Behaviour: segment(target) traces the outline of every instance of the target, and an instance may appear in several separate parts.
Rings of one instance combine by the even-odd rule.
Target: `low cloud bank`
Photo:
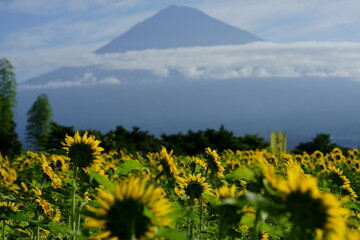
[[[198,47],[158,50],[153,49],[140,51],[130,51],[125,53],[103,54],[105,55],[89,54],[76,58],[67,59],[65,66],[80,67],[94,65],[99,66],[101,70],[146,70],[157,76],[164,78],[170,77],[171,70],[175,69],[186,77],[194,80],[248,78],[254,77],[259,78],[291,78],[314,77],[332,78],[336,77],[347,78],[356,81],[360,81],[360,43],[301,42],[297,43],[281,44],[266,42],[259,42],[243,45],[202,47]],[[119,84],[119,76],[114,76],[104,79],[96,79],[95,74],[88,72],[81,78],[72,80],[68,82],[56,83],[49,81],[48,86],[56,87],[62,85],[115,84]]]
[[[243,45],[229,46],[197,47],[159,50],[131,51],[126,53],[98,55],[94,54],[88,55],[83,62],[92,64],[101,65],[103,69],[116,70],[120,69],[135,70],[148,70],[160,76],[166,76],[170,69],[178,69],[187,77],[198,79],[220,79],[250,77],[282,77],[293,78],[306,76],[327,77],[347,77],[356,80],[360,80],[360,43],[337,43],[315,42],[305,42],[285,44],[280,44],[265,42],[260,42]]]

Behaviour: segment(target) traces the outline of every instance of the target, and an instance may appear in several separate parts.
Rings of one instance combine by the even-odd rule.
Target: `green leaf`
[[[158,224],[157,220],[154,214],[148,207],[144,207],[143,214],[147,217],[152,220],[157,224]]]
[[[173,229],[165,228],[163,228],[159,230],[159,231],[156,235],[157,238],[163,238],[171,240],[171,239],[178,240],[185,240],[187,239],[186,235]]]
[[[207,194],[202,194],[202,197],[207,200],[210,204],[215,206],[221,204],[221,201],[217,200],[214,196]]]
[[[48,149],[43,151],[39,151],[39,153],[41,153],[53,155],[65,155],[66,151],[62,149],[58,149],[52,148],[50,149]]]
[[[90,178],[95,179],[99,184],[104,186],[109,190],[112,192],[114,192],[114,185],[110,180],[106,178],[102,175],[96,172],[91,169],[89,171]]]
[[[7,215],[0,215],[0,218],[12,220],[26,222],[31,223],[34,221],[30,219],[28,215],[21,213],[15,213],[17,214],[12,214],[5,216]]]
[[[48,226],[48,228],[51,232],[56,233],[69,233],[71,232],[71,228],[68,226],[63,224],[59,224],[54,222],[50,222]]]
[[[324,192],[329,192],[330,194],[331,190],[329,187],[319,187],[319,191],[320,190]]]
[[[255,218],[256,217],[252,216],[244,215],[241,220],[240,223],[240,225],[246,225],[250,227],[253,227],[254,226]]]
[[[115,174],[126,175],[127,175],[131,172],[136,170],[141,171],[143,167],[141,163],[139,161],[135,160],[128,160],[123,164],[116,170]]]
[[[225,178],[246,179],[254,179],[255,175],[253,171],[248,168],[237,168],[236,170],[230,173],[226,174]]]

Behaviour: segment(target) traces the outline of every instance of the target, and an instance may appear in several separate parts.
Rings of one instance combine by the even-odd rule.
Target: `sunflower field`
[[[297,155],[269,150],[217,152],[215,149],[205,148],[202,154],[194,156],[177,156],[170,150],[163,147],[157,152],[145,154],[127,154],[123,151],[104,153],[99,141],[93,136],[86,133],[81,136],[77,131],[74,136],[67,136],[62,143],[64,149],[41,152],[27,152],[13,159],[0,156],[1,197],[0,202],[0,234],[3,239],[111,239],[115,240],[152,239],[238,239],[255,240],[275,239],[303,240],[314,239],[355,240],[360,239],[360,206],[359,202],[360,186],[360,152],[356,149],[344,152],[336,147],[329,155],[318,151],[310,155],[305,153]]]

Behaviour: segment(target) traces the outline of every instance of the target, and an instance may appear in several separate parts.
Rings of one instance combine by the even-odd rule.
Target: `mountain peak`
[[[191,12],[195,12],[202,13],[201,11],[195,8],[193,8],[185,6],[181,6],[173,4],[171,5],[167,6],[169,7],[163,9],[159,11],[156,15],[164,13],[172,13],[176,12],[176,13],[180,12],[184,12],[186,11]]]
[[[224,45],[235,45],[264,40],[248,32],[232,26],[211,17],[199,10],[194,8],[174,5],[168,7],[161,10],[153,16],[136,25],[120,36],[96,51],[96,53],[100,54],[122,52],[133,50],[156,49],[176,48],[183,47],[203,46]]]

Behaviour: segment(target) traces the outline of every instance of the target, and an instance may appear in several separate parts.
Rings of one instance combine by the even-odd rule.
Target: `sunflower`
[[[263,231],[261,231],[261,239],[259,240],[269,240],[269,234],[267,232]]]
[[[95,228],[101,228],[104,230],[93,238],[100,238],[116,240],[129,239],[145,239],[154,237],[156,232],[157,226],[166,226],[172,222],[167,216],[171,211],[170,203],[167,199],[163,197],[163,192],[161,188],[156,188],[152,185],[146,187],[146,180],[133,177],[121,182],[115,186],[114,195],[100,189],[96,199],[103,208],[98,208],[88,207],[89,213],[84,226]]]
[[[104,149],[101,147],[99,147],[100,142],[99,140],[95,140],[95,136],[93,135],[88,136],[88,131],[81,137],[78,131],[76,131],[74,137],[66,135],[65,142],[62,142],[63,148],[66,152],[68,156],[73,162],[77,167],[84,168],[89,167],[92,163],[97,157]]]
[[[211,170],[212,172],[212,174],[216,174],[220,177],[224,177],[224,173],[225,169],[224,168],[221,164],[219,160],[220,157],[219,156],[216,150],[213,150],[209,147],[208,146],[205,150],[205,151],[207,158],[206,157],[207,168]]]
[[[332,152],[330,155],[332,159],[333,159],[336,164],[338,164],[340,162],[345,162],[349,164],[351,164],[351,160],[350,162],[344,161],[347,159],[341,154],[343,153],[337,152]]]
[[[55,211],[55,213],[52,218],[52,221],[57,222],[59,222],[61,218],[61,213],[60,209],[57,208]]]
[[[320,193],[317,187],[317,183],[316,179],[305,175],[299,165],[296,164],[287,170],[287,187],[285,192],[285,208],[291,215],[291,219],[294,225],[293,226],[296,230],[291,233],[301,234],[315,233],[317,230],[321,230],[325,232],[325,234],[331,233],[341,238],[345,232],[346,226],[345,227],[344,214],[345,210],[341,209],[339,200],[333,194],[327,193]]]
[[[172,156],[173,152],[173,150],[170,151],[170,153],[168,153],[166,148],[163,146],[162,145],[159,155],[159,160],[161,167],[161,172],[171,177],[176,177],[179,173],[177,169],[176,163],[174,157]]]
[[[359,172],[360,170],[360,161],[359,160],[355,160],[353,165],[353,169],[357,172]]]
[[[188,165],[192,171],[193,172],[195,172],[197,166],[200,166],[200,168],[204,168],[206,167],[206,163],[200,158],[196,156],[192,156],[190,159],[190,162],[189,160]]]
[[[192,174],[188,174],[187,176],[183,177],[178,177],[177,180],[179,187],[176,191],[178,195],[182,195],[189,199],[189,198],[195,200],[195,199],[199,199],[202,195],[203,194],[211,194],[211,185],[205,182],[205,177],[202,177],[200,173],[196,175]]]
[[[322,152],[318,150],[317,150],[313,152],[311,156],[312,157],[316,159],[320,159],[324,157],[324,156],[323,152]]]
[[[60,178],[58,177],[49,164],[44,154],[41,154],[42,158],[42,169],[45,174],[51,179],[52,183],[51,183],[54,188],[60,188],[62,184],[62,182]]]
[[[345,239],[350,240],[359,240],[360,238],[360,233],[359,231],[351,230],[352,231],[348,231],[346,235],[348,236],[346,236],[347,238]]]
[[[236,186],[234,185],[233,184],[230,188],[228,185],[224,185],[214,190],[214,194],[216,199],[220,200],[230,198],[237,198],[243,194],[244,192],[245,191],[236,192]]]
[[[352,189],[350,181],[344,174],[343,176],[343,171],[333,166],[330,166],[329,168],[330,176],[333,182],[334,183],[340,187],[340,189],[344,191],[345,193],[345,194],[349,195],[353,198],[358,198],[358,197],[354,190]]]
[[[43,211],[47,216],[51,217],[53,214],[53,210],[49,203],[44,199],[40,197],[38,197],[35,201],[39,203],[39,204],[43,210]]]
[[[10,202],[2,201],[4,202],[0,202],[0,212],[2,215],[6,215],[11,213],[15,213],[20,211],[19,209],[20,205],[19,205],[14,202],[8,201]]]
[[[258,161],[262,170],[262,174],[265,179],[264,180],[265,184],[267,184],[271,186],[272,188],[277,190],[281,192],[283,192],[287,191],[286,181],[283,179],[281,175],[275,173],[275,167],[267,162],[265,159],[259,158]]]

